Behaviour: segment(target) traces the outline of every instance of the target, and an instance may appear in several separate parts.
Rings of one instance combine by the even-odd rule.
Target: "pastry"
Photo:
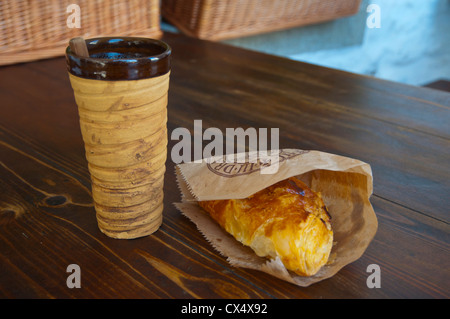
[[[287,269],[301,276],[310,276],[315,274],[327,263],[333,243],[333,233],[330,221],[331,217],[328,212],[320,194],[313,191],[305,184],[297,178],[289,178],[266,188],[244,199],[200,201],[199,205],[224,229],[240,242],[245,245],[251,247],[258,256],[274,259],[278,257]]]

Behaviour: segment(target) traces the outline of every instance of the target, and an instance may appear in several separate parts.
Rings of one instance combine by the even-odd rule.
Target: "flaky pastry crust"
[[[245,199],[202,201],[198,203],[217,223],[237,240],[243,244],[252,248],[258,256],[270,258],[279,257],[286,268],[302,276],[310,276],[315,274],[327,263],[333,243],[333,233],[330,222],[331,218],[321,197],[320,193],[315,193],[305,184],[298,179],[294,177],[277,183],[264,189]]]

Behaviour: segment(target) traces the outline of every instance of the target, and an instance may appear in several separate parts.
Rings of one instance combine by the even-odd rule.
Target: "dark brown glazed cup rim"
[[[171,67],[171,49],[169,45],[162,41],[155,39],[139,37],[99,37],[85,40],[90,56],[91,57],[84,57],[76,55],[70,48],[70,45],[66,49],[66,60],[68,72],[76,76],[88,79],[105,80],[113,81],[122,80],[136,80],[155,77],[163,75],[169,72]],[[145,56],[134,56],[114,58],[104,58],[95,56],[116,51],[118,51],[124,54],[139,54]]]

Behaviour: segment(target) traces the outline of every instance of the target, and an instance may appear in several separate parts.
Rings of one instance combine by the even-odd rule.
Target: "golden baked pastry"
[[[297,178],[289,178],[264,189],[247,198],[242,199],[202,201],[198,204],[223,228],[241,243],[252,248],[258,256],[273,258],[279,257],[286,268],[302,276],[311,276],[318,272],[321,267],[327,263],[333,243],[333,232],[331,228],[330,217],[320,194],[314,192]]]

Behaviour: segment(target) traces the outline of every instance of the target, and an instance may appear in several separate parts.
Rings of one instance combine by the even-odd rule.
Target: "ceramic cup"
[[[69,76],[78,108],[80,124],[92,185],[92,193],[99,229],[110,238],[131,239],[146,236],[155,232],[161,226],[163,215],[163,189],[167,148],[167,97],[169,85],[171,49],[166,43],[155,39],[132,37],[108,37],[85,40],[90,57],[77,56],[68,46],[66,50],[66,59]]]

